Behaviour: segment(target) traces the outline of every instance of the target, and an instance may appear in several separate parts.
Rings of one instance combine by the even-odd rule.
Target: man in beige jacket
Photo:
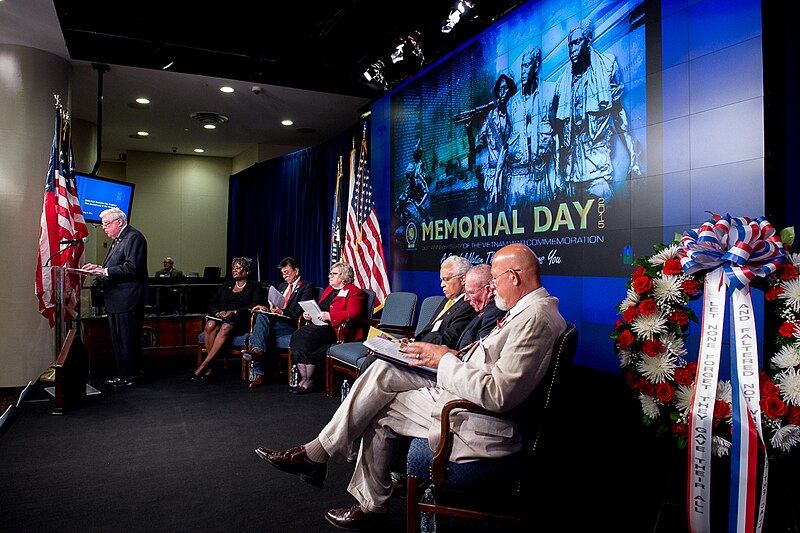
[[[412,365],[438,368],[436,380],[403,367],[378,360],[356,380],[349,395],[317,438],[305,445],[283,451],[258,448],[255,453],[278,469],[300,476],[304,481],[321,486],[327,476],[327,460],[333,455],[348,456],[353,440],[362,439],[358,460],[348,490],[359,501],[353,507],[329,510],[325,518],[335,526],[346,529],[360,529],[374,526],[385,518],[391,493],[390,468],[397,437],[428,437],[432,449],[439,443],[439,414],[445,403],[454,398],[464,398],[492,411],[505,412],[522,403],[538,385],[547,371],[554,342],[567,326],[558,309],[558,300],[541,287],[538,257],[526,245],[513,244],[500,249],[494,257],[491,269],[497,306],[509,313],[487,337],[460,353],[445,346],[414,342],[402,348]],[[475,414],[464,414],[455,423],[458,430],[451,458],[457,462],[506,456],[521,449],[521,439],[516,426],[511,422]]]

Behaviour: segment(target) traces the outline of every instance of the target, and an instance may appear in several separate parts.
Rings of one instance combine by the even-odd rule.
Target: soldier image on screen
[[[510,160],[509,146],[515,143],[517,133],[512,132],[512,125],[507,106],[510,99],[517,91],[517,86],[511,73],[501,73],[497,78],[494,88],[494,94],[496,98],[495,106],[489,112],[475,140],[476,157],[479,179],[487,196],[486,201],[486,208],[490,210],[503,207],[508,187],[507,167]]]
[[[555,153],[555,139],[552,121],[552,106],[555,83],[539,79],[542,56],[541,48],[531,45],[522,53],[521,62],[520,89],[510,101],[508,107],[515,133],[512,137],[515,141],[509,145],[512,159],[508,172],[508,185],[505,206],[518,208],[531,203],[547,203],[563,195],[563,182],[557,172]]]
[[[630,131],[626,112],[622,105],[623,84],[619,65],[613,55],[599,52],[591,45],[594,35],[594,24],[589,19],[585,19],[569,32],[568,41],[570,65],[557,81],[554,100],[555,124],[559,142],[559,162],[560,172],[567,188],[567,196],[595,196],[609,200],[613,195],[614,174],[612,161],[614,136],[615,132],[620,136],[630,157],[628,176],[641,174],[636,146]]]

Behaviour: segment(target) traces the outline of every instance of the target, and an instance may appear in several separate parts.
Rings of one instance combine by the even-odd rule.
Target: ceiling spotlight
[[[205,124],[202,126],[206,129],[216,129],[216,125],[214,124]]]
[[[138,130],[137,135],[141,137],[145,137],[149,135],[149,132],[145,131],[139,131]]]
[[[209,129],[213,129],[229,120],[227,116],[212,112],[196,112],[189,115],[191,118],[201,123],[205,128]]]
[[[293,121],[288,119],[286,119],[281,121],[281,124],[285,126],[289,126],[293,125]]]
[[[446,19],[443,24],[441,30],[442,33],[449,33],[468,11],[474,8],[474,2],[463,0],[459,0]]]
[[[166,65],[162,67],[162,70],[166,70],[170,68],[174,63],[175,62],[171,61],[166,64]]]
[[[228,86],[224,86],[219,88],[219,90],[224,93],[233,93],[234,91],[234,89],[232,87]]]
[[[146,98],[138,98],[134,101],[137,103],[142,105],[146,105],[150,104],[150,100]]]
[[[402,61],[404,57],[404,53],[405,39],[401,39],[399,43],[391,54],[390,56],[392,63],[396,64],[400,61]]]
[[[196,153],[204,153],[204,149],[200,148],[195,148],[193,151]]]
[[[368,82],[373,82],[381,85],[385,84],[385,76],[384,71],[385,65],[382,60],[378,60],[367,68],[363,74],[365,78]]]

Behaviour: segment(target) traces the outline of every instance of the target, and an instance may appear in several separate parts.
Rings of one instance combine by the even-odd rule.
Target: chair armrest
[[[446,403],[442,410],[441,417],[440,440],[431,463],[431,482],[434,484],[441,484],[446,482],[447,472],[447,467],[452,449],[454,436],[450,420],[452,412],[457,409],[485,415],[503,419],[509,419],[513,418],[512,413],[500,413],[488,410],[470,401],[462,399],[455,399]]]
[[[381,330],[392,335],[400,337],[405,337],[407,338],[414,337],[416,331],[411,327],[386,324],[380,324],[376,327]]]
[[[359,318],[351,318],[340,323],[336,328],[337,344],[342,344],[345,340],[345,335],[348,327],[360,327],[366,330],[371,326],[378,326],[379,322],[375,319]]]

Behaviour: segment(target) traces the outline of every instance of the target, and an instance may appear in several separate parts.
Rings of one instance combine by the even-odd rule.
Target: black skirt
[[[318,326],[310,323],[293,332],[290,342],[291,356],[293,362],[304,364],[322,364],[328,349],[331,345],[336,343],[336,333],[333,327],[329,325]]]

